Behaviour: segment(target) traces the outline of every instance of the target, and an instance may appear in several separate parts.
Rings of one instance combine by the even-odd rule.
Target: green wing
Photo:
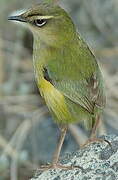
[[[77,44],[73,45],[67,47],[67,52],[63,52],[62,57],[60,53],[60,59],[54,59],[52,63],[48,64],[47,69],[47,71],[53,85],[66,97],[75,103],[78,104],[84,108],[89,112],[94,114],[94,110],[96,106],[98,109],[102,109],[104,107],[105,103],[105,97],[104,92],[103,81],[101,73],[99,69],[99,67],[96,60],[94,56],[91,52],[88,47],[83,41],[79,39],[78,42],[79,42],[77,46]]]
[[[92,75],[89,80],[83,80],[80,82],[79,80],[79,82],[71,80],[66,81],[62,80],[57,82],[53,82],[55,87],[66,97],[75,103],[78,104],[84,108],[89,112],[93,114],[94,112],[95,106],[99,108],[97,109],[102,109],[104,107],[105,103],[105,98],[104,93],[102,87],[103,89],[101,82],[100,82],[95,79],[94,80],[94,75]]]

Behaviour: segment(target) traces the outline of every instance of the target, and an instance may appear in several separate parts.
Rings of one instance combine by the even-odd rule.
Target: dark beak
[[[9,15],[8,20],[18,21],[23,22],[27,22],[25,18],[24,18],[20,15],[18,16],[10,16]]]

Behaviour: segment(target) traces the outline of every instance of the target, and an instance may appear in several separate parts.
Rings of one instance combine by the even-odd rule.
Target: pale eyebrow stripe
[[[35,18],[40,19],[50,19],[55,17],[53,16],[34,16]]]

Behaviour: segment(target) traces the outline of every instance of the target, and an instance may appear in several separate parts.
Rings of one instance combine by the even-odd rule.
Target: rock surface
[[[79,169],[79,168],[71,170],[53,169],[42,172],[38,169],[35,175],[31,180],[118,180],[118,136],[108,135],[108,136],[101,137],[104,138],[110,142],[112,146],[109,146],[106,142],[104,143],[94,143],[87,146],[82,149],[77,151],[70,154],[66,154],[65,157],[62,158],[61,163],[67,166],[73,165],[78,166],[78,165],[82,167],[83,169],[84,170]]]

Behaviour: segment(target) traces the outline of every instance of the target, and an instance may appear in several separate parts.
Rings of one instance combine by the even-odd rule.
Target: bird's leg
[[[59,157],[61,150],[65,137],[67,130],[67,126],[62,125],[60,128],[61,129],[61,133],[58,144],[57,145],[56,149],[53,156],[52,164],[51,165],[41,166],[40,170],[41,169],[44,170],[48,169],[57,168],[61,168],[61,166],[63,166],[58,164]]]
[[[61,169],[70,170],[74,168],[79,168],[83,170],[80,166],[65,166],[59,163],[58,164],[59,157],[61,150],[65,137],[67,130],[67,126],[62,125],[60,128],[61,129],[61,133],[58,144],[57,145],[56,149],[53,156],[52,164],[42,166],[38,169],[42,170],[55,169],[60,168]]]
[[[92,139],[96,138],[97,131],[97,127],[99,127],[100,121],[100,116],[97,116],[96,120],[92,129],[91,136],[90,134],[90,139]]]
[[[96,135],[97,132],[96,132],[100,122],[100,116],[97,116],[95,123],[92,129],[92,131],[90,137],[86,142],[86,143],[81,146],[83,148],[85,146],[95,142],[105,142],[111,146],[111,143],[105,139],[97,138]]]
[[[58,163],[59,157],[61,150],[65,137],[67,130],[67,126],[62,126],[60,127],[61,133],[58,144],[57,145],[56,149],[53,155],[53,159],[52,164],[56,165]]]

